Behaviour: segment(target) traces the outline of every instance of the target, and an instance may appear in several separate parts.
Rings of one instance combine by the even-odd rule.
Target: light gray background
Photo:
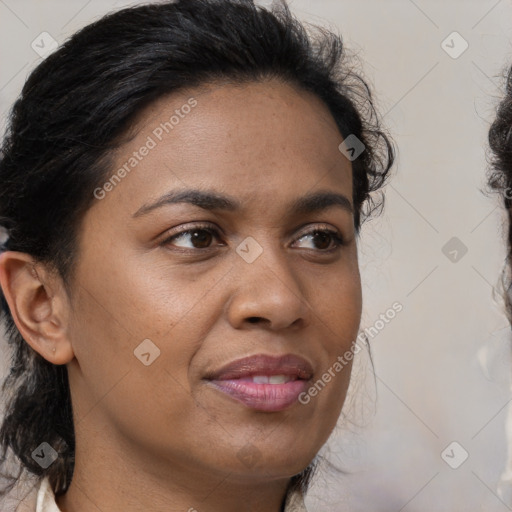
[[[499,297],[492,298],[505,259],[503,214],[496,198],[482,195],[485,180],[485,146],[488,126],[502,89],[501,73],[507,63],[512,63],[512,3],[508,0],[295,0],[289,4],[300,18],[341,31],[348,48],[356,52],[375,91],[379,108],[400,149],[394,177],[388,189],[384,215],[364,225],[359,252],[365,289],[363,327],[369,327],[397,300],[405,309],[372,340],[376,376],[374,385],[368,366],[361,358],[346,409],[348,420],[341,422],[328,447],[330,460],[352,474],[320,473],[306,501],[310,510],[416,512],[449,511],[512,511],[512,501],[496,490],[507,459],[505,428],[510,391],[507,323]],[[61,43],[79,28],[115,8],[129,4],[125,1],[75,0],[0,0],[0,116],[3,129],[6,115],[30,70],[41,60],[30,45],[44,31]],[[447,54],[441,44],[455,30],[470,46],[456,60]],[[453,263],[441,249],[454,236],[469,250]],[[456,469],[450,468],[440,454],[454,440],[462,447],[448,453],[455,462],[465,449],[470,457]],[[457,53],[463,41],[454,37],[445,42]],[[481,365],[485,357],[489,362],[487,371]]]

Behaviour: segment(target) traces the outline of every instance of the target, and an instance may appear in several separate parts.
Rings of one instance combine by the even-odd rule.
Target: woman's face
[[[151,105],[138,120],[136,136],[116,153],[111,183],[95,191],[96,199],[82,221],[68,337],[75,356],[68,364],[76,427],[77,447],[102,442],[129,465],[135,461],[149,472],[168,465],[184,474],[202,475],[220,472],[239,482],[290,477],[306,467],[329,436],[339,416],[349,382],[351,364],[348,360],[341,371],[331,370],[356,339],[361,315],[361,292],[352,206],[352,172],[350,163],[338,149],[342,138],[326,106],[316,97],[276,81],[239,86],[220,84],[166,97]],[[295,356],[306,361],[254,359],[237,366],[235,373],[221,373],[225,366],[242,358],[258,356]],[[309,400],[298,400],[297,393],[306,391],[330,369],[332,378]],[[171,200],[176,194],[192,190],[217,197],[194,202]],[[306,201],[310,195],[331,193],[330,200]]]

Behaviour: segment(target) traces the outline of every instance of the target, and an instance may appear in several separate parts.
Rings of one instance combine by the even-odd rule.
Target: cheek
[[[337,274],[334,279],[326,280],[323,294],[318,293],[318,308],[324,313],[317,316],[318,331],[323,333],[323,341],[324,355],[316,382],[316,389],[312,390],[318,413],[324,414],[325,425],[334,425],[337,420],[349,386],[354,355],[355,345],[359,331],[362,309],[362,294],[360,277],[357,267],[352,266]]]
[[[77,307],[83,325],[98,326],[100,330],[111,329],[110,334],[118,333],[120,337],[112,339],[113,343],[119,342],[121,346],[126,346],[127,339],[133,342],[154,336],[158,338],[166,337],[176,326],[185,321],[191,324],[190,319],[197,316],[197,310],[201,308],[202,300],[209,289],[215,286],[215,279],[201,280],[186,279],[179,268],[150,262],[145,265],[135,256],[127,256],[116,263],[102,264],[98,258],[91,259],[89,264],[81,269],[80,303]]]
[[[327,279],[326,278],[322,294],[319,289],[317,294],[319,307],[324,313],[320,319],[324,322],[331,332],[341,342],[341,346],[336,347],[339,349],[349,345],[356,338],[360,323],[362,311],[362,290],[360,276],[357,266],[351,266]]]
[[[198,282],[192,287],[179,282],[170,289],[170,284],[162,279],[152,279],[142,271],[127,280],[118,267],[102,274],[97,272],[77,294],[71,333],[74,348],[79,367],[79,378],[74,378],[78,418],[86,417],[84,428],[97,415],[103,418],[107,417],[127,438],[136,439],[157,450],[160,437],[167,435],[165,428],[178,429],[182,423],[188,425],[189,433],[193,431],[195,407],[190,394],[189,372],[190,362],[198,349],[208,324],[206,314],[212,310],[211,301],[204,300],[205,288]],[[193,322],[194,317],[203,320]]]
[[[223,269],[199,279],[195,276],[187,275],[168,265],[154,264],[143,266],[136,259],[127,256],[115,265],[102,264],[100,258],[90,259],[89,265],[82,265],[78,274],[80,283],[74,309],[75,315],[72,332],[75,353],[84,379],[91,388],[90,393],[92,398],[99,398],[128,372],[130,376],[122,381],[128,386],[127,380],[135,379],[138,383],[132,391],[136,393],[159,394],[159,390],[177,388],[173,392],[178,400],[180,389],[190,390],[190,366],[193,358],[218,317],[219,304],[218,287],[224,273]],[[160,367],[166,371],[159,372]]]

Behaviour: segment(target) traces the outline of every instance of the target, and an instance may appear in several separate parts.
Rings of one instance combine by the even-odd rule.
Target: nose
[[[228,319],[233,328],[239,329],[256,324],[260,324],[270,329],[275,330],[290,328],[303,328],[309,324],[312,312],[311,307],[306,299],[304,283],[301,283],[300,277],[290,266],[289,258],[281,252],[265,249],[261,255],[252,263],[248,263],[240,257],[231,271],[230,281],[233,287],[227,307],[227,313]]]

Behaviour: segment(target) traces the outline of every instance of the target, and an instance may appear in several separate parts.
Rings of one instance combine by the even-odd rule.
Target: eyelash
[[[331,237],[335,243],[334,247],[330,249],[324,250],[319,249],[318,252],[325,254],[329,254],[339,250],[343,246],[346,244],[344,237],[337,231],[330,229],[315,228],[300,235],[299,240],[306,236],[312,236],[319,233],[331,236]],[[199,224],[192,228],[175,233],[162,241],[160,245],[164,246],[176,239],[199,231],[205,231],[211,234],[218,239],[219,237],[219,231],[208,224]],[[207,251],[211,249],[211,247],[203,248],[184,248],[178,247],[177,250],[188,252]]]

